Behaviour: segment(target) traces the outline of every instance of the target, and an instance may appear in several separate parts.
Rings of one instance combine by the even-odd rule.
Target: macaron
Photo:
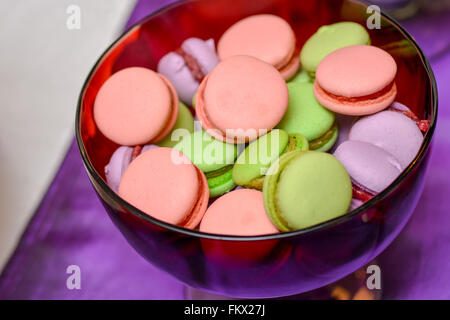
[[[337,113],[349,115],[366,115],[378,112],[388,107],[395,99],[397,92],[395,81],[394,82],[397,71],[397,66],[395,61],[390,54],[383,50],[373,46],[363,45],[350,46],[339,49],[326,56],[320,63],[316,71],[316,77],[314,85],[314,93],[317,100],[325,107]]]
[[[192,101],[194,94],[197,90],[200,83],[207,74],[220,62],[215,49],[214,40],[210,39],[205,41],[198,38],[189,38],[184,41],[180,48],[163,56],[159,62],[157,68],[158,72],[168,78],[175,88],[180,98],[180,100],[189,105]]]
[[[207,208],[209,196],[209,191],[205,175],[185,156],[178,150],[163,147],[149,150],[139,155],[128,167],[122,177],[119,187],[119,196],[132,205],[156,219],[182,227],[193,229],[199,224]],[[174,161],[174,159],[181,160],[183,161]]]
[[[283,116],[287,108],[289,98],[288,89],[286,83],[277,70],[271,65],[256,58],[248,56],[233,56],[219,63],[216,67],[202,82],[196,95],[196,114],[204,129],[218,140],[230,143],[242,143],[254,140],[259,136],[266,133],[276,126]]]
[[[159,147],[155,145],[145,145],[144,147],[138,146],[134,147],[125,146],[121,146],[115,150],[110,159],[109,163],[105,167],[105,175],[108,186],[115,192],[117,193],[122,176],[125,171],[128,167],[131,162],[139,155],[144,152],[157,147]]]
[[[181,151],[206,175],[207,181],[210,191],[210,197],[217,197],[229,191],[235,187],[232,177],[232,171],[233,165],[238,153],[238,149],[236,145],[225,143],[214,139],[205,131],[197,131],[182,138],[180,142],[174,146],[174,149]]]
[[[308,150],[308,142],[306,138],[299,134],[293,134],[289,135],[285,130],[275,129],[249,144],[247,148],[241,153],[236,161],[232,171],[232,177],[234,182],[240,186],[262,190],[266,171],[274,161],[280,157],[281,155],[294,150]]]
[[[333,154],[343,164],[350,176],[354,184],[361,189],[369,194],[374,195],[380,192],[392,183],[402,171],[401,163],[391,154],[385,150],[373,144],[361,141],[356,141],[348,140],[339,146]]]
[[[224,195],[213,202],[206,212],[200,224],[199,230],[203,232],[223,235],[242,236],[254,236],[278,233],[279,232],[267,216],[264,206],[263,195],[260,191],[248,189],[243,189],[230,192]]]
[[[297,150],[285,154],[272,164],[267,173],[264,183],[263,189],[265,209],[272,222],[282,231],[291,231],[310,227],[335,218],[347,213],[352,197],[352,186],[350,178],[345,168],[333,155],[322,152]]]
[[[174,126],[164,139],[157,144],[162,147],[172,147],[180,141],[181,137],[190,133],[194,132],[194,118],[191,112],[186,105],[179,101],[179,107],[178,116]]]
[[[287,133],[292,134],[298,133],[306,137],[309,142],[309,150],[325,151],[329,150],[335,142],[338,136],[338,128],[335,119],[334,113],[322,106],[315,98],[312,83],[290,82],[287,84],[289,91],[289,102],[287,110],[282,120],[277,126],[277,128],[285,130]]]
[[[107,138],[120,145],[133,146],[160,142],[170,131],[176,122],[178,113],[178,96],[171,83],[163,76],[149,69],[138,67],[131,67],[119,71],[106,80],[100,89],[96,97],[93,109],[94,120],[98,128]]]
[[[220,60],[224,60],[232,56],[241,55],[252,56],[272,65],[281,73],[284,79],[289,79],[296,73],[300,65],[300,61],[299,56],[296,51],[296,40],[294,32],[290,25],[284,20],[276,15],[266,14],[260,14],[247,17],[239,21],[226,30],[219,40],[217,48]]]
[[[313,83],[313,80],[305,69],[301,68],[300,69],[290,80],[289,78],[289,82],[302,82]]]
[[[344,21],[328,25],[321,26],[304,44],[300,53],[300,60],[303,69],[313,77],[319,64],[327,55],[336,50],[347,46],[360,45],[371,45],[370,37],[366,29],[361,25],[357,23],[348,21]]]
[[[349,134],[349,140],[366,142],[377,146],[386,151],[397,159],[402,169],[406,168],[413,160],[417,154],[423,141],[423,135],[415,122],[400,112],[386,110],[369,116],[364,117],[358,120],[352,127]]]

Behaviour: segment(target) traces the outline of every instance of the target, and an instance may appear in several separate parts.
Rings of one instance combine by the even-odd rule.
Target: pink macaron
[[[241,143],[253,140],[269,131],[279,123],[287,109],[289,97],[287,85],[277,70],[271,65],[256,58],[248,56],[233,56],[219,63],[216,67],[202,82],[196,95],[196,112],[203,128],[215,138],[222,141],[232,143]]]
[[[394,82],[397,71],[397,66],[395,61],[390,54],[383,50],[373,46],[365,45],[359,45],[341,48],[335,51],[324,58],[320,63],[316,71],[316,77],[314,85],[314,93],[317,100],[325,107],[337,113],[349,115],[366,115],[378,112],[388,107],[395,99],[397,92],[395,81]]]
[[[123,174],[133,160],[142,153],[157,147],[159,146],[155,145],[146,145],[143,147],[137,146],[133,148],[128,146],[121,146],[115,150],[111,157],[109,163],[105,167],[105,174],[106,180],[108,185],[113,191],[118,192],[119,185]]]
[[[138,67],[130,67],[122,70],[112,75],[103,85],[98,92],[94,105],[94,119],[98,128],[107,138],[120,145],[131,146],[157,142],[163,139],[170,131],[176,122],[178,111],[178,96],[170,82],[163,76],[149,69]]]
[[[123,199],[150,216],[165,222],[191,229],[195,228],[201,221],[208,205],[209,190],[205,175],[196,167],[190,161],[184,154],[174,149],[162,147],[149,150],[139,155],[128,167],[124,173],[121,180],[118,193]]]
[[[200,231],[204,232],[224,235],[247,236],[252,236],[279,233],[278,229],[274,226],[268,217],[265,210],[262,192],[251,189],[233,190],[232,191],[218,198],[207,210],[200,225]]]
[[[286,79],[290,78],[298,71],[300,64],[300,60],[298,52],[296,52],[296,40],[294,32],[289,24],[284,20],[276,15],[266,14],[253,15],[239,21],[230,27],[221,37],[218,43],[218,54],[220,59],[224,60],[232,56],[241,55],[253,56],[274,66],[282,75]]]

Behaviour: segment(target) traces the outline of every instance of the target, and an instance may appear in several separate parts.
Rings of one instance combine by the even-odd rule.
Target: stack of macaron
[[[294,31],[288,22],[275,15],[262,14],[246,17],[228,28],[217,41],[217,51],[213,39],[188,38],[177,49],[161,58],[156,71],[139,67],[126,68],[112,75],[99,90],[94,105],[94,119],[100,133],[118,145],[104,170],[107,183],[120,197],[153,218],[182,227],[213,234],[251,236],[296,230],[310,227],[341,216],[383,190],[412,162],[420,148],[428,124],[418,118],[406,107],[395,101],[397,90],[395,81],[397,70],[395,59],[386,51],[371,45],[369,34],[362,25],[352,22],[340,22],[321,27],[299,48]]]

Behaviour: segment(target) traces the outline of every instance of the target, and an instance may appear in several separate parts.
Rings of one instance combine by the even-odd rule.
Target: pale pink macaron
[[[417,155],[423,141],[423,135],[415,122],[401,112],[386,110],[376,114],[364,117],[358,120],[352,127],[349,133],[349,140],[360,141],[371,143],[385,150],[394,156],[400,162],[402,169],[406,168],[414,159]]]
[[[296,40],[294,32],[289,24],[284,20],[276,15],[266,14],[253,15],[239,21],[230,27],[221,37],[218,43],[218,54],[220,59],[223,60],[235,55],[246,55],[255,57],[272,65],[282,74],[283,78],[288,79],[292,77],[297,71],[300,65],[300,60],[298,52],[296,50]]]
[[[103,85],[98,92],[94,105],[94,120],[100,131],[108,138],[117,144],[131,146],[157,142],[161,140],[170,132],[176,121],[178,113],[178,96],[170,82],[163,76],[149,69],[138,67],[130,67],[122,70],[112,75]]]
[[[203,128],[215,138],[228,143],[241,143],[253,140],[269,131],[279,123],[286,111],[289,99],[288,90],[286,83],[277,70],[271,65],[256,58],[248,56],[233,56],[219,63],[216,67],[202,82],[196,95],[196,112]]]
[[[314,93],[317,100],[325,107],[337,113],[349,115],[363,115],[372,114],[387,108],[395,99],[397,92],[395,81],[394,82],[397,71],[397,66],[395,61],[391,55],[385,51],[376,47],[367,45],[357,45],[339,49],[326,56],[320,63],[316,71],[316,77],[314,85]]]
[[[128,166],[122,177],[119,187],[119,195],[126,201],[150,216],[165,222],[190,229],[194,229],[200,222],[207,208],[209,197],[209,190],[205,175],[196,167],[178,150],[162,147],[152,149],[141,154]]]
[[[278,229],[274,226],[268,217],[265,210],[262,192],[251,189],[241,189],[232,191],[222,196],[212,203],[206,212],[200,225],[200,231],[208,233],[238,236],[253,236],[278,233]]]

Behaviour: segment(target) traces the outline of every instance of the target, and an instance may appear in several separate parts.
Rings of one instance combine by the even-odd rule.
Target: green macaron
[[[229,191],[235,187],[232,177],[232,171],[233,165],[237,157],[238,150],[236,145],[221,142],[211,137],[205,130],[197,131],[188,135],[184,136],[180,142],[173,147],[184,153],[199,169],[205,173],[210,191],[210,197],[217,197]]]
[[[300,54],[300,60],[302,66],[313,78],[317,67],[324,57],[336,50],[348,46],[370,44],[370,37],[366,29],[358,23],[346,21],[348,22],[340,22],[320,27],[305,43]]]
[[[352,186],[350,178],[344,167],[333,155],[322,152],[297,150],[284,155],[274,162],[267,172],[263,187],[264,205],[267,213],[272,222],[282,231],[292,231],[307,228],[335,218],[347,213],[352,197]]]
[[[312,83],[313,81],[313,80],[308,73],[304,68],[300,68],[300,70],[288,81],[291,82],[301,82]]]
[[[173,128],[169,134],[161,141],[157,144],[161,147],[172,147],[176,145],[180,140],[181,136],[194,132],[194,119],[192,114],[186,105],[184,105],[180,100],[179,105],[178,116]],[[177,129],[185,129],[183,131]],[[176,132],[174,131],[179,130]]]
[[[287,84],[289,92],[289,102],[287,110],[282,120],[276,127],[284,130],[289,134],[298,133],[306,137],[309,143],[309,150],[328,151],[334,144],[338,136],[338,129],[335,120],[335,114],[322,106],[316,99],[314,95],[312,83],[292,82]]]
[[[308,150],[308,142],[305,137],[299,134],[294,134],[290,135],[284,130],[275,129],[249,144],[247,148],[242,152],[236,161],[232,171],[232,180],[238,185],[248,188],[252,188],[261,190],[263,186],[265,174],[270,165],[283,154],[295,150]]]

